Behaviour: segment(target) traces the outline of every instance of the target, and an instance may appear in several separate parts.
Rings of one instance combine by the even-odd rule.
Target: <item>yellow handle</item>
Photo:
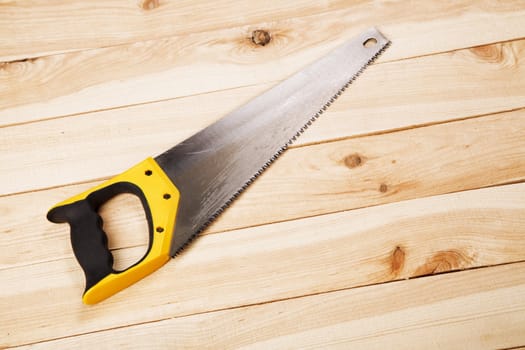
[[[87,191],[60,203],[53,207],[48,214],[48,219],[53,222],[68,222],[71,227],[71,239],[74,253],[86,276],[86,289],[83,296],[83,303],[88,304],[94,304],[103,300],[143,278],[165,264],[170,258],[169,254],[172,237],[176,222],[177,211],[180,195],[178,190],[154,159],[148,158],[125,172]],[[102,220],[97,212],[101,205],[119,193],[133,193],[140,198],[144,207],[149,226],[150,236],[150,246],[144,257],[138,262],[124,271],[115,271],[112,266],[113,258],[107,246],[107,237],[102,229]]]

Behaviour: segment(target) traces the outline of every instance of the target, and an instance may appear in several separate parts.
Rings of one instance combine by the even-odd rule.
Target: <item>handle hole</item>
[[[369,38],[363,42],[363,46],[366,48],[370,48],[376,45],[377,44],[377,40],[374,38]]]
[[[146,176],[150,176],[154,173],[150,170],[146,170],[145,173]]]
[[[167,200],[171,198],[171,195],[167,193],[163,195],[163,198]]]
[[[108,246],[111,251],[114,258],[113,270],[122,271],[133,265],[143,257],[147,250],[149,241],[149,225],[140,199],[136,195],[124,193],[116,196],[109,200],[101,206],[98,212],[103,219],[103,229],[108,238]],[[119,249],[128,246],[136,246],[136,248],[130,249]]]
[[[159,226],[159,227],[156,228],[156,232],[160,233],[164,232],[164,228]]]

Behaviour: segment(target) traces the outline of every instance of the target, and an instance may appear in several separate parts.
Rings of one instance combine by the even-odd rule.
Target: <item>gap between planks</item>
[[[379,133],[383,131],[404,129],[420,125],[428,125],[475,116],[498,113],[504,110],[516,110],[522,107],[525,94],[521,81],[525,74],[525,67],[519,63],[519,51],[525,48],[525,40],[508,45],[501,45],[487,47],[478,52],[469,50],[447,55],[416,60],[412,66],[397,64],[370,67],[364,76],[355,82],[353,88],[336,101],[322,118],[297,141],[296,145],[314,144],[327,140],[346,139],[353,136]],[[0,153],[1,163],[11,165],[0,174],[8,185],[1,194],[24,192],[28,190],[53,187],[60,184],[49,180],[50,173],[56,179],[61,178],[63,183],[80,183],[96,178],[105,178],[124,169],[150,155],[168,148],[206,126],[239,104],[239,99],[247,100],[259,92],[260,87],[252,87],[246,91],[242,89],[234,93],[219,93],[167,102],[83,115],[67,120],[59,120],[2,129],[5,151],[11,150],[9,144],[16,145],[16,154],[11,151]],[[94,150],[83,157],[91,167],[75,174],[67,167],[76,167],[79,155],[71,153],[73,149],[83,149],[89,146]],[[40,172],[38,182],[17,183],[16,176],[27,171],[27,162],[32,159],[31,168],[38,168]],[[98,154],[92,140],[104,138],[105,149]],[[443,66],[441,75],[435,76],[435,65]],[[94,159],[99,154],[105,154],[105,167],[100,166],[102,158]],[[170,110],[181,110],[180,117],[171,115]],[[143,116],[153,114],[155,124]],[[140,145],[133,145],[129,140],[142,140]],[[188,114],[197,115],[190,120],[182,116]],[[418,94],[411,92],[417,83]],[[375,88],[378,84],[384,86],[384,90]],[[221,101],[220,106],[213,101]],[[27,135],[31,135],[31,140],[27,140]]]
[[[114,43],[101,45],[100,36],[91,47],[86,48],[84,43],[83,47],[52,51],[47,54],[51,55],[101,48],[109,48],[129,45],[146,41],[157,41],[169,39],[175,37],[185,36],[199,34],[207,34],[211,36],[212,33],[223,30],[248,27],[267,27],[273,23],[277,22],[298,21],[305,17],[319,16],[341,8],[341,5],[335,7],[331,4],[326,4],[323,6],[306,6],[306,8],[301,8],[302,1],[294,1],[296,4],[289,4],[288,9],[296,7],[295,11],[284,11],[284,17],[282,12],[283,8],[280,6],[276,7],[272,4],[267,8],[259,7],[256,13],[252,12],[248,17],[245,8],[237,6],[236,11],[230,11],[228,6],[220,3],[214,3],[214,11],[197,12],[205,17],[207,13],[213,13],[213,15],[205,19],[196,23],[185,23],[188,17],[179,14],[189,11],[195,16],[195,9],[199,7],[199,2],[192,2],[190,6],[182,5],[180,9],[173,6],[166,8],[165,4],[161,7],[156,6],[152,9],[141,9],[147,11],[139,11],[139,7],[127,8],[120,8],[129,14],[129,10],[134,10],[138,14],[142,14],[142,17],[147,19],[149,14],[155,16],[167,10],[173,16],[162,16],[158,19],[161,23],[170,17],[169,21],[171,25],[175,25],[179,30],[175,31],[171,31],[162,35],[158,34],[159,25],[158,20],[155,27],[156,32],[150,32],[152,27],[148,26],[137,32],[135,34],[143,32],[154,35],[143,36],[139,36],[129,40],[120,40],[112,34]],[[13,60],[18,60],[22,61],[32,59],[36,55],[28,55],[18,58],[16,53]],[[21,33],[16,31],[8,40],[19,41],[11,46],[17,46],[21,45],[21,39],[16,40],[16,35]],[[119,16],[111,23],[117,26],[122,23],[123,13],[119,13]],[[104,1],[101,6],[97,6],[95,1],[91,3],[95,4],[94,10],[103,10],[105,5],[109,5],[109,1]],[[267,16],[275,18],[272,22],[264,21]],[[113,7],[120,7],[122,3],[118,3]],[[62,14],[60,19],[69,17]],[[144,1],[138,4],[140,8],[141,3],[146,3],[149,1]],[[140,20],[135,24],[144,24]],[[92,28],[86,33],[93,33]],[[87,19],[84,13],[82,20]],[[74,15],[75,11],[71,11],[70,15]],[[214,24],[217,20],[222,24]],[[18,23],[23,22],[23,19],[19,19]],[[216,11],[223,11],[220,15]],[[54,24],[51,28],[56,28],[55,22]],[[74,40],[78,43],[78,36]],[[180,20],[174,20],[178,16]],[[94,28],[102,28],[99,26]],[[160,27],[164,29],[167,27]]]
[[[330,299],[331,296],[338,295],[345,295],[345,299],[351,298],[355,298],[355,295],[365,295],[369,290],[371,294],[379,292],[381,294],[389,295],[389,289],[403,289],[410,284],[414,284],[414,278],[390,281],[384,283],[327,291],[251,304],[241,305],[229,308],[211,310],[199,313],[183,315],[111,328],[98,330],[86,333],[81,333],[73,335],[31,343],[22,344],[9,348],[14,349],[26,348],[28,346],[35,346],[39,348],[51,347],[59,345],[75,344],[79,341],[98,341],[104,338],[110,341],[114,341],[112,334],[117,333],[120,339],[122,332],[127,332],[127,334],[134,334],[133,331],[144,327],[151,329],[150,326],[156,327],[166,323],[191,322],[195,319],[204,318],[216,318],[220,319],[224,315],[240,313],[247,310],[273,308],[278,305],[309,303],[307,302],[312,299]],[[494,265],[487,267],[480,267],[472,268],[460,271],[453,271],[445,272],[429,276],[429,275],[417,277],[416,279],[423,279],[418,284],[426,283],[439,285],[446,281],[459,286],[460,282],[451,279],[452,275],[457,279],[466,278],[468,280],[470,276],[481,275],[491,275],[494,270],[503,274],[511,268],[525,269],[525,261],[512,262]],[[481,289],[481,293],[485,293],[490,290],[499,288],[497,287],[489,288],[483,283],[481,278],[476,280],[479,285],[470,288],[475,295],[475,290]],[[425,298],[425,304],[429,303],[435,303],[437,298],[431,294]],[[347,308],[351,302],[341,300],[341,308]],[[443,300],[451,301],[455,295],[460,293],[452,293],[450,298],[445,297]],[[323,318],[325,310],[320,307],[319,316]],[[388,298],[377,298],[379,304],[380,302]],[[261,311],[254,311],[253,316],[255,317]],[[520,347],[513,347],[505,349],[517,349]],[[285,311],[286,307],[280,307],[280,309]],[[441,288],[433,288],[433,290],[438,290]],[[97,340],[98,335],[102,338]],[[381,291],[377,288],[381,287]],[[421,327],[420,323],[417,327]]]
[[[80,293],[83,283],[82,273],[72,257],[38,266],[22,267],[12,271],[0,270],[4,284],[0,301],[18,306],[0,313],[8,319],[0,325],[6,331],[12,327],[12,338],[25,337],[59,336],[65,332],[85,332],[95,327],[113,327],[122,322],[142,322],[147,319],[193,313],[240,304],[252,304],[299,295],[371,284],[443,271],[498,264],[524,259],[523,237],[523,205],[525,186],[520,184],[419,199],[359,210],[238,231],[227,234],[202,237],[187,252],[146,279],[97,306],[87,308],[80,304]],[[56,256],[62,248],[70,252],[69,243],[63,236],[58,242],[51,239],[47,230],[49,225],[38,234],[46,237],[45,245],[26,242],[23,235],[34,236],[34,231],[21,230],[17,246],[21,249],[34,248]],[[46,294],[46,303],[38,306],[38,312],[34,308],[34,303],[26,303],[28,299]],[[131,313],[135,306],[148,305],[143,314]],[[404,263],[395,257],[398,247],[403,247]],[[71,322],[80,315],[85,315],[81,323]],[[213,286],[214,295],[201,286]],[[330,236],[318,233],[329,229],[333,232]],[[17,257],[30,260],[28,252]],[[47,325],[45,317],[51,317],[54,321]],[[27,285],[20,276],[33,282]]]
[[[5,122],[18,123],[24,120],[39,119],[82,112],[86,110],[98,110],[128,104],[131,98],[134,103],[165,99],[207,91],[283,79],[344,39],[318,40],[313,34],[304,38],[298,33],[287,33],[278,45],[264,47],[265,51],[256,53],[252,47],[243,49],[235,48],[239,44],[236,31],[230,41],[212,42],[207,37],[203,48],[185,37],[174,43],[155,43],[131,46],[123,52],[115,52],[109,49],[100,49],[100,55],[84,52],[85,57],[77,53],[59,58],[37,60],[32,63],[24,62],[13,69],[13,76],[6,75],[4,86],[14,85],[19,93],[4,97],[3,109],[0,113]],[[403,42],[420,32],[413,30],[396,39],[395,34],[392,39],[401,41],[398,46],[414,49],[413,43],[403,46]],[[453,39],[447,50],[473,46],[457,44]],[[115,94],[114,90],[125,90],[127,94]],[[195,77],[205,76],[196,86]],[[461,36],[455,33],[454,37],[469,39],[468,35]],[[216,73],[222,69],[227,79]],[[395,45],[384,54],[390,55],[391,50],[396,50]],[[180,57],[174,53],[178,49],[182,52]],[[187,74],[189,65],[193,74]],[[484,40],[477,45],[493,41]],[[486,25],[487,17],[482,22]],[[86,75],[79,78],[82,73]]]
[[[35,123],[84,115],[94,113],[105,112],[136,107],[143,105],[147,105],[173,101],[179,99],[192,98],[198,96],[213,94],[212,95],[222,92],[241,90],[252,87],[262,87],[264,88],[276,86],[282,79],[278,80],[261,82],[251,84],[222,88],[224,89],[199,92],[192,94],[142,102],[128,104],[84,111],[76,113],[54,116],[47,117],[39,119],[30,120],[5,124],[0,124],[0,129],[9,127],[18,126]],[[514,39],[488,43],[470,47],[457,48],[445,51],[404,58],[387,60],[380,60],[372,65],[378,65],[412,60],[431,56],[447,54],[486,47],[495,47],[507,44],[511,45],[515,42],[525,41],[524,37]],[[459,120],[463,118],[456,118],[451,120]],[[511,110],[500,110],[502,112]],[[473,115],[472,117],[483,115]],[[394,131],[397,129],[391,129]]]
[[[359,208],[368,207],[411,199],[508,183],[524,181],[524,164],[521,155],[525,147],[523,110],[510,113],[423,128],[414,129],[383,135],[342,141],[289,150],[272,167],[272,171],[266,173],[243,194],[206,232],[229,231],[234,229]],[[59,238],[65,227],[45,223],[44,214],[50,206],[61,200],[90,187],[92,183],[85,184],[0,198],[0,208],[10,214],[11,229],[7,225],[4,232],[31,231],[33,223],[43,224],[50,236],[43,241],[31,237],[32,245],[45,246],[51,237]],[[143,210],[139,204],[126,198],[118,205],[123,216],[113,226],[109,225],[109,232],[126,233],[126,242],[113,242],[110,246],[114,248],[144,244],[144,236],[141,231],[129,230],[130,225],[140,224],[143,217]],[[15,245],[10,244],[9,235],[5,235],[6,242],[1,245],[9,247],[3,254],[6,260],[19,256],[29,256],[34,260],[39,260],[49,253],[41,249],[18,254],[17,245],[30,237],[17,236]],[[346,165],[345,158],[357,155],[364,160],[356,167]],[[266,195],[269,191],[280,193],[279,200]],[[25,208],[26,212],[11,211],[12,206]],[[113,214],[117,212],[102,209],[102,215]],[[386,192],[380,192],[381,184],[387,184]]]
[[[182,96],[151,101],[112,107],[105,108],[85,111],[76,113],[56,116],[52,116],[45,118],[11,123],[0,125],[0,129],[5,128],[29,125],[34,123],[45,122],[53,120],[72,118],[85,115],[101,113],[102,112],[110,112],[116,110],[131,108],[173,101],[186,98],[193,98],[205,95],[212,95],[223,92],[239,90],[255,87],[278,84],[280,80],[270,81],[266,83],[257,83],[248,85],[238,86],[212,91],[207,91],[200,93],[191,94],[186,96]]]
[[[290,146],[289,149],[293,149],[337,142],[354,139],[376,136],[415,129],[430,127],[443,124],[463,121],[509,113],[523,110],[525,107],[513,108],[515,109],[503,110],[498,112],[485,114],[476,115],[446,120],[432,122],[385,130],[379,130],[374,132],[345,136],[347,137],[340,137],[301,143],[295,143]],[[110,175],[105,177],[91,179],[84,181],[72,182],[48,187],[44,187],[30,190],[10,193],[0,194],[0,198],[5,197],[10,197],[28,193],[46,191],[63,187],[69,187],[81,185],[90,185],[94,187],[100,183],[109,179],[115,175]],[[479,187],[482,188],[493,186],[511,184],[517,182],[503,182],[497,184]]]
[[[289,219],[285,220],[278,220],[270,222],[251,225],[214,231],[206,230],[198,235],[197,239],[205,235],[223,234],[240,230],[250,229],[277,224],[281,224],[297,220],[310,219],[327,215],[343,214],[348,211],[365,209],[384,204],[377,204],[342,210],[332,211],[334,212],[311,215],[305,215],[300,218]],[[149,244],[145,241],[141,243],[131,244],[110,248],[111,253],[115,256],[114,267],[117,270],[122,270],[134,263],[126,255],[129,249],[133,249],[146,250]],[[486,189],[490,188],[521,184],[525,182],[525,180],[509,182],[490,185],[473,189],[448,192],[436,195],[437,196]],[[45,263],[58,261],[69,257],[66,256],[54,259],[42,260],[31,263],[15,265],[6,267],[0,266],[0,270],[5,270],[12,269]],[[142,234],[148,230],[142,226],[141,229],[131,230],[137,234]],[[129,202],[136,199],[125,198],[125,205],[129,206]],[[135,260],[138,260],[144,254],[139,254]],[[112,229],[108,235],[115,234]],[[110,216],[111,214],[104,213],[104,216]],[[493,266],[493,264],[480,267]],[[105,220],[105,224],[109,221],[113,220]],[[109,225],[115,225],[113,222]],[[421,198],[429,198],[427,197],[418,197]],[[138,203],[137,207],[141,206]],[[111,209],[108,210],[111,213]]]
[[[460,1],[450,4],[437,1],[428,2],[423,6],[414,7],[407,3],[401,2],[384,4],[368,1],[352,4],[341,2],[318,3],[295,1],[285,8],[271,4],[258,5],[255,13],[250,5],[231,11],[223,6],[215,4],[212,17],[206,16],[206,12],[192,11],[191,16],[182,16],[184,12],[199,5],[193,2],[190,8],[186,5],[179,6],[167,3],[151,11],[141,11],[134,4],[129,7],[118,2],[114,7],[120,8],[118,19],[106,23],[113,27],[109,37],[104,36],[107,25],[98,23],[109,17],[104,7],[110,6],[106,0],[102,5],[84,8],[75,27],[67,31],[63,30],[71,19],[80,16],[73,2],[70,7],[59,9],[62,13],[58,21],[51,20],[57,11],[49,10],[43,15],[40,11],[47,7],[52,9],[49,4],[31,7],[29,14],[22,8],[4,16],[8,19],[17,18],[13,25],[27,26],[29,21],[32,30],[9,28],[11,35],[5,35],[4,51],[16,51],[4,56],[4,60],[38,56],[38,43],[45,42],[45,52],[73,51],[86,48],[126,44],[143,40],[167,40],[173,36],[204,34],[214,38],[213,32],[235,28],[249,37],[251,29],[264,29],[277,32],[279,36],[285,36],[294,26],[307,40],[321,26],[321,33],[329,32],[332,38],[350,31],[379,24],[386,26],[390,31],[424,37],[431,34],[440,40],[426,41],[423,46],[437,47],[448,41],[461,41],[474,42],[482,36],[484,40],[519,35],[519,26],[514,24],[522,9],[519,2],[506,2],[504,6],[500,3],[494,5],[490,2],[475,6],[469,1]],[[45,21],[35,31],[35,18],[44,17]],[[97,16],[85,11],[105,11],[103,16]],[[61,28],[58,40],[51,40],[56,34],[57,28]],[[457,20],[457,25],[452,28],[449,23],[451,19]],[[155,26],[144,26],[156,17]],[[29,50],[32,55],[15,52]],[[45,36],[45,41],[39,40],[37,36]],[[85,24],[90,22],[94,22],[87,29]],[[134,26],[122,19],[130,19]],[[195,21],[196,15],[202,21]],[[158,30],[165,30],[162,36]],[[415,24],[422,27],[414,29]],[[56,49],[49,49],[50,44]],[[217,9],[222,15],[218,16]]]

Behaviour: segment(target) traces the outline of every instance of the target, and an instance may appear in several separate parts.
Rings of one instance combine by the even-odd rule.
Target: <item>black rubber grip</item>
[[[48,220],[57,223],[69,222],[72,247],[76,258],[84,272],[86,280],[86,291],[110,274],[120,272],[113,269],[113,256],[108,247],[108,239],[106,234],[103,229],[103,220],[98,213],[100,206],[118,194],[127,193],[131,193],[136,195],[140,198],[145,210],[150,229],[150,246],[145,256],[150,251],[152,239],[151,240],[152,231],[151,214],[145,197],[140,188],[131,183],[125,182],[119,182],[93,192],[84,199],[73,203],[51,209],[47,215]],[[133,265],[139,264],[142,259]]]
[[[72,204],[56,208],[48,213],[48,220],[55,222],[69,222],[71,231],[71,243],[75,256],[83,270],[86,278],[86,291],[112,272],[113,270],[113,256],[109,250],[107,236],[103,229],[103,220],[88,200],[82,200]]]

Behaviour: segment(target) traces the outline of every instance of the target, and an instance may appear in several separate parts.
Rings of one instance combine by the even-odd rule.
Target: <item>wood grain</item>
[[[525,263],[516,264],[397,282],[392,284],[352,289],[253,306],[198,315],[171,319],[37,344],[34,349],[74,348],[79,344],[87,348],[100,345],[126,349],[135,347],[155,349],[176,348],[192,349],[215,348],[284,349],[294,348],[311,349],[379,349],[392,348],[415,349],[490,349],[514,346],[525,343],[525,325],[524,321],[525,301],[525,282],[519,277],[525,273]]]
[[[525,166],[522,156],[524,152],[524,110],[515,112],[387,134],[371,136],[291,149],[236,201],[206,232],[218,232],[231,229],[393,202],[413,198],[482,187],[522,180]],[[97,183],[88,183],[0,198],[0,211],[5,218],[10,218],[2,225],[0,266],[6,267],[71,255],[68,239],[63,239],[68,227],[49,224],[45,220],[45,213],[55,203],[81,192]],[[119,216],[113,221],[107,221],[116,238],[110,242],[113,249],[145,244],[143,211],[136,201],[126,198],[111,210],[103,212],[104,217]],[[90,170],[90,164],[79,163],[61,169],[49,177],[65,178],[67,169],[81,172]],[[30,173],[26,179],[30,181],[37,176]],[[277,196],[267,196],[268,192],[280,194]],[[137,260],[144,248],[135,255]],[[60,247],[60,255],[53,250]]]
[[[141,282],[96,306],[88,307],[81,304],[80,297],[84,282],[80,267],[66,250],[67,230],[62,229],[62,243],[58,244],[50,240],[37,245],[24,239],[24,231],[11,232],[11,244],[1,243],[3,260],[7,251],[19,246],[28,251],[41,250],[57,260],[41,263],[36,262],[34,257],[28,258],[29,265],[1,269],[0,276],[3,286],[0,292],[0,309],[3,320],[0,324],[1,346],[6,347],[180,316],[271,301],[435,273],[523,260],[525,249],[523,237],[525,225],[525,183],[426,198],[240,230],[221,234],[206,235],[195,242],[184,254]],[[35,222],[46,231],[31,231],[33,236],[48,236],[54,226]],[[145,247],[123,249],[131,256]]]
[[[523,1],[465,0],[454,1],[346,0],[236,1],[102,0],[0,0],[0,348],[179,348],[490,349],[516,349],[525,344],[525,34]],[[71,251],[68,225],[53,225],[44,218],[50,205],[78,193],[193,134],[373,24],[394,43],[309,131],[184,253],[147,278],[93,308],[80,304],[85,279]],[[140,260],[147,248],[147,226],[139,200],[130,194],[112,199],[101,211],[117,270]]]
[[[120,1],[116,0],[106,1],[97,0],[87,3],[80,1],[71,1],[66,3],[59,1],[32,1],[4,3],[0,8],[0,18],[4,19],[0,24],[0,33],[7,34],[1,43],[3,54],[2,60],[31,57],[58,52],[118,45],[176,35],[187,35],[193,33],[246,25],[268,20],[285,20],[291,17],[299,17],[319,12],[326,12],[341,7],[342,1],[328,1],[322,4],[311,0],[292,0],[285,7],[278,1],[268,1],[257,5],[227,0],[219,0],[212,4],[205,1]]]
[[[0,180],[3,184],[0,195],[95,179],[115,174],[148,156],[157,154],[191,135],[268,88],[272,84],[265,84],[230,91],[225,91],[124,108],[29,124],[0,128],[0,168]],[[522,64],[525,40],[414,59],[372,66],[297,142],[302,145],[353,136],[375,133],[491,113],[525,106],[525,70]],[[39,177],[32,176],[37,168]],[[435,67],[441,67],[437,75]],[[26,173],[28,177],[18,175]]]
[[[525,164],[522,156],[525,148],[525,109],[513,112],[385,134],[345,140],[291,149],[236,201],[234,206],[227,210],[211,228],[214,232],[238,228],[392,202],[413,198],[482,187],[523,180]],[[82,185],[37,193],[26,197],[26,208],[38,206],[37,210],[20,211],[18,218],[11,208],[11,196],[1,200],[5,213],[12,213],[12,224],[17,225],[23,224],[28,216],[37,221],[59,199],[74,195],[88,185]],[[44,178],[43,168],[39,169],[41,176],[38,180],[32,173],[26,174],[26,182],[44,180],[67,179],[67,171],[87,177],[94,176],[100,159],[96,156],[91,164],[88,159],[56,169],[51,166],[48,177]],[[130,208],[127,218],[128,222],[137,222],[142,216],[136,207],[122,207],[123,212]],[[91,147],[88,152],[97,153],[97,148]],[[268,197],[268,192],[280,194]],[[112,163],[104,163],[109,169]],[[17,181],[23,182],[19,174]]]
[[[240,198],[237,204],[226,211],[214,225],[214,230],[222,230],[344,210],[445,193],[523,180],[525,165],[525,109],[478,119],[461,121],[367,137],[345,140],[290,150]],[[360,160],[358,167],[352,164],[357,156]],[[268,196],[267,193],[279,193],[275,196]]]
[[[257,47],[251,41],[249,28],[225,29],[213,34],[203,33],[161,40],[134,43],[129,45],[50,56],[0,65],[0,125],[5,125],[168,99],[257,84],[274,83],[287,77],[359,32],[362,28],[346,28],[348,22],[341,22],[340,27],[332,28],[333,20],[329,17],[320,22],[307,20],[309,30],[299,31],[292,27],[276,28],[271,44]],[[510,47],[504,51],[493,48],[484,53],[468,58],[454,60],[452,69],[457,70],[457,64],[463,64],[466,71],[459,70],[462,75],[475,74],[488,70],[491,76],[496,76],[500,69],[508,71],[517,65],[518,59],[523,57],[523,43],[516,48]],[[424,29],[417,28],[409,33],[384,32],[394,43],[385,53],[384,62],[389,60],[410,57],[416,54],[430,54],[432,50],[413,52],[414,48],[429,42],[424,36],[420,36]],[[458,44],[454,39],[443,49],[447,51],[470,46],[471,33],[464,31],[453,36],[466,39]],[[441,78],[434,68],[430,77],[437,80],[434,89],[440,88]],[[474,70],[467,65],[480,60],[486,64],[483,68]],[[446,62],[440,62],[441,71],[447,69]],[[434,33],[447,32],[443,29],[432,28]],[[487,31],[482,31],[484,40],[476,44],[487,43],[485,36]],[[406,39],[412,33],[421,37]],[[491,22],[484,16],[482,23],[486,24]],[[440,42],[433,34],[432,43]],[[388,75],[382,74],[382,81],[387,80]],[[404,72],[413,68],[405,65]],[[400,77],[398,71],[391,79]],[[404,93],[414,95],[413,90]],[[525,37],[525,31],[520,36]]]
[[[474,2],[463,0],[450,3],[432,0],[418,6],[406,1],[368,1],[350,2],[339,0],[324,1],[304,0],[287,1],[286,6],[275,0],[254,4],[229,0],[214,1],[213,5],[205,1],[147,1],[98,0],[89,2],[73,1],[52,1],[27,0],[23,1],[1,1],[0,6],[0,61],[5,61],[35,57],[63,52],[118,45],[140,41],[207,32],[209,38],[222,38],[213,31],[234,27],[252,30],[257,28],[284,29],[321,41],[351,32],[356,33],[366,27],[378,25],[389,33],[407,38],[401,42],[401,46],[413,48],[415,55],[450,50],[450,43],[462,43],[459,48],[524,37],[522,18],[524,13],[523,3],[518,0],[496,3],[489,1]],[[243,33],[243,37],[251,37]]]

